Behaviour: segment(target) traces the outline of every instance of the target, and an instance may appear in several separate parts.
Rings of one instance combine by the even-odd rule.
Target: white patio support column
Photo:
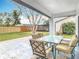
[[[76,25],[76,29],[75,33],[78,37],[78,17],[77,15],[75,20],[77,21],[75,21]]]
[[[79,16],[77,14],[76,19],[76,34],[78,38],[79,41]],[[79,44],[78,43],[78,45],[79,45]]]
[[[55,34],[55,23],[53,18],[54,17],[50,18],[49,23],[49,34],[51,35]]]

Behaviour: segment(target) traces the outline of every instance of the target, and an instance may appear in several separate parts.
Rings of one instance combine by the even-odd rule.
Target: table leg
[[[53,58],[56,59],[56,45],[55,47],[54,45],[52,51],[53,49],[52,53],[53,51]]]
[[[56,46],[54,46],[54,59],[56,59]]]

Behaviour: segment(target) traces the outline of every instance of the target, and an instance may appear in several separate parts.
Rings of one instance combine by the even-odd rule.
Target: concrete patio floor
[[[0,59],[31,59],[32,55],[32,51],[29,41],[30,38],[31,40],[31,36],[27,36],[29,37],[25,37],[11,40],[0,42]],[[79,59],[79,48],[77,46],[75,50],[76,50],[76,55],[75,59]],[[61,58],[56,58],[59,59]],[[64,59],[63,57],[62,59]]]
[[[27,40],[31,38],[31,36],[27,36],[29,37],[25,37],[11,40],[0,42],[0,59],[30,59],[30,56],[32,55],[31,51],[32,53],[31,48],[29,45],[29,40]]]

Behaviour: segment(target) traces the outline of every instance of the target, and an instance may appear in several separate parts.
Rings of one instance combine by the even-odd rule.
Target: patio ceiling
[[[32,9],[34,9],[50,17],[54,16],[53,17],[64,17],[64,16],[72,16],[72,15],[76,15],[76,13],[79,7],[79,0],[12,0],[25,6],[27,6],[27,7],[30,6]],[[25,4],[26,4],[26,5]],[[28,6],[27,5],[28,5]]]

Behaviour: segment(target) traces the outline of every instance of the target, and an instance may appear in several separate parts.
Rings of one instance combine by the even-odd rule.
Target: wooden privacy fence
[[[30,27],[26,26],[16,26],[14,27],[0,27],[0,33],[4,33],[17,32],[23,32],[30,31]]]

